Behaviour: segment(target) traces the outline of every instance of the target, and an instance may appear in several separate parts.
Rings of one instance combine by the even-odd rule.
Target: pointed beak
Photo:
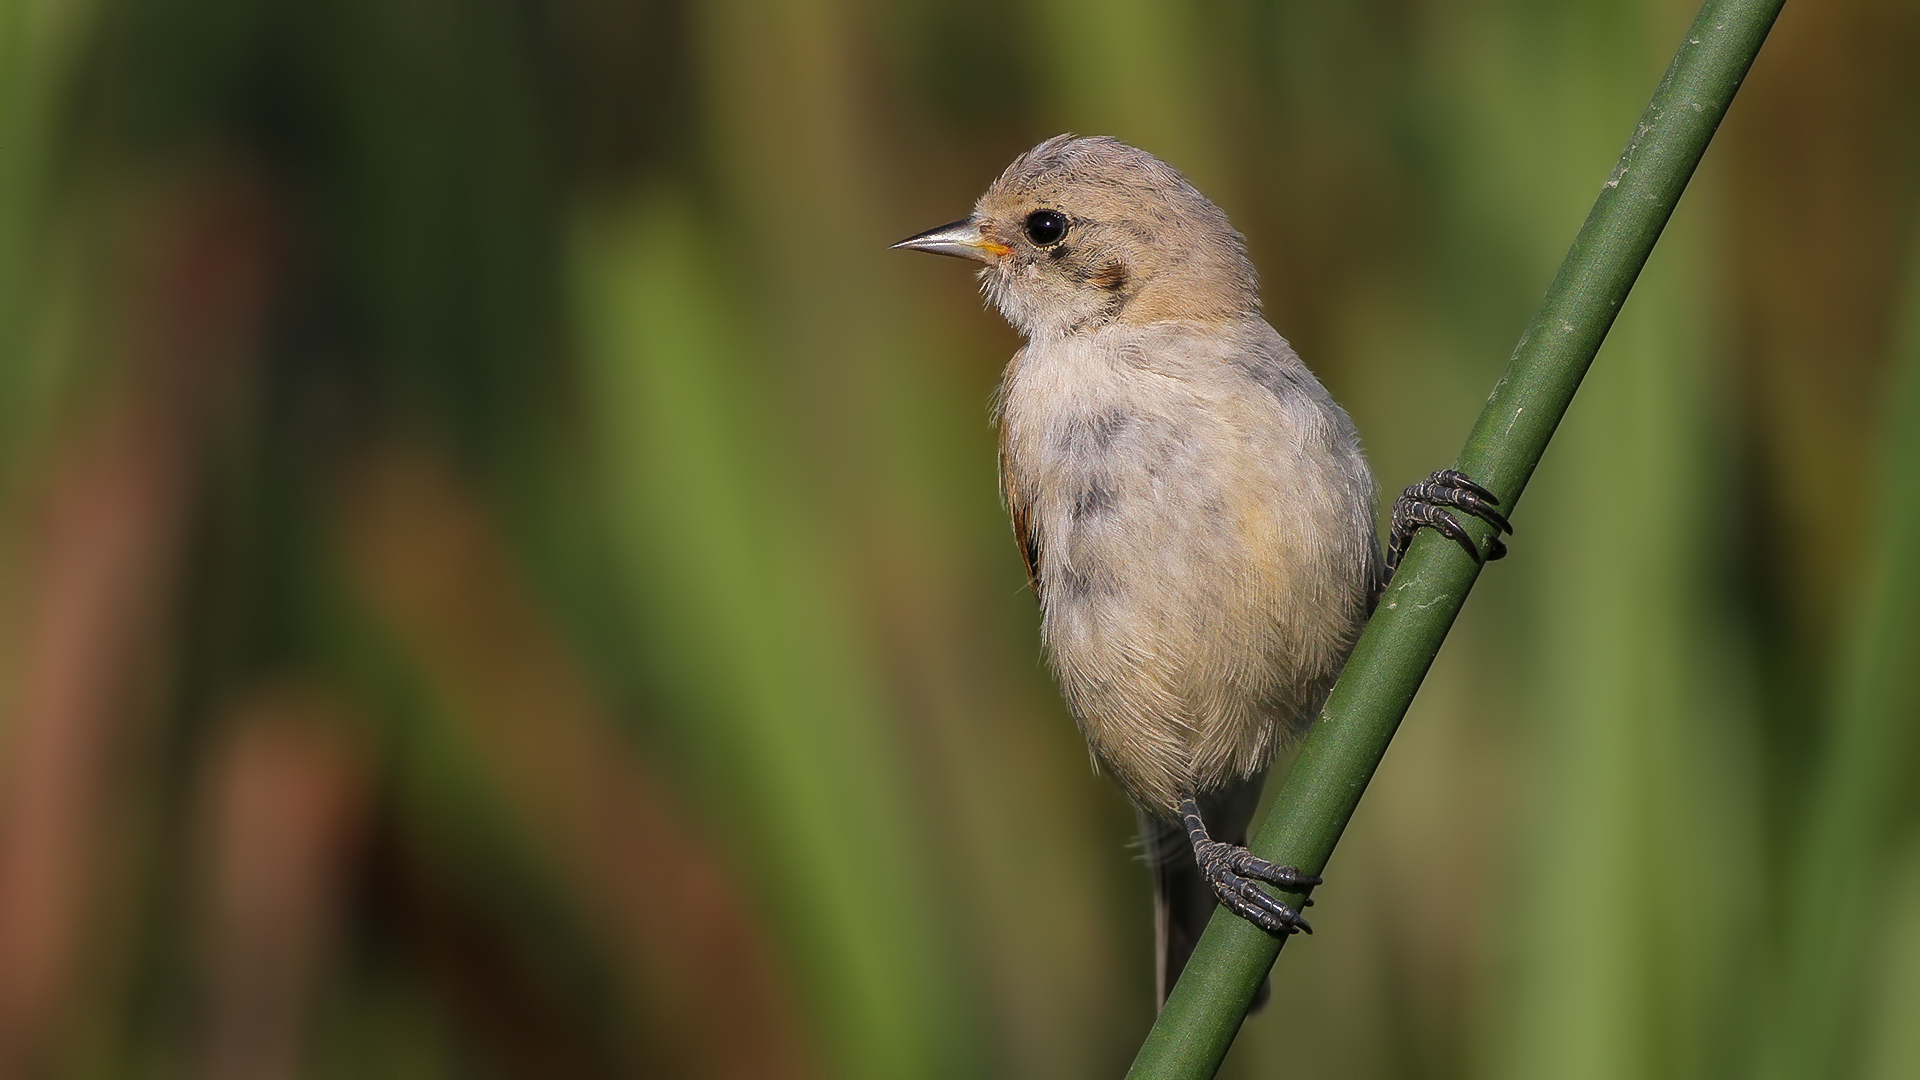
[[[1012,248],[983,238],[977,219],[969,217],[921,233],[891,245],[892,249],[908,249],[989,262],[1011,253]]]

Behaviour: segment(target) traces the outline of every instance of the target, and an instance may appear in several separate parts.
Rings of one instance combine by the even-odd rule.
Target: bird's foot
[[[1276,865],[1252,854],[1246,847],[1210,839],[1195,801],[1189,798],[1182,801],[1180,809],[1189,834],[1198,867],[1220,903],[1235,914],[1267,932],[1283,936],[1313,930],[1300,912],[1260,888],[1259,881],[1297,892],[1322,884],[1321,877],[1302,874],[1293,867]]]
[[[1435,472],[1425,480],[1408,487],[1393,505],[1387,563],[1389,575],[1395,569],[1420,528],[1430,527],[1457,543],[1478,563],[1503,558],[1507,550],[1499,533],[1513,533],[1512,527],[1504,514],[1498,509],[1499,501],[1493,494],[1458,471],[1446,469]],[[1494,526],[1495,531],[1486,554],[1482,556],[1465,527],[1448,512],[1449,508],[1462,510]]]

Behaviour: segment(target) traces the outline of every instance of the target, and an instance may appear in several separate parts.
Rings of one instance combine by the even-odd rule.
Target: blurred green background
[[[1122,798],[1094,773],[1040,661],[1035,615],[996,495],[988,396],[1017,339],[980,302],[963,265],[884,250],[889,241],[958,216],[1016,152],[1060,130],[1120,135],[1182,167],[1247,232],[1272,319],[1356,417],[1386,494],[1449,461],[1694,11],[1688,0],[1096,3],[573,0],[0,0],[0,1077],[1106,1077],[1120,1074],[1152,1017],[1148,885]],[[1295,940],[1227,1065],[1230,1077],[1908,1077],[1920,1075],[1920,751],[1914,677],[1920,651],[1920,8],[1906,0],[1790,3],[1522,506],[1513,556],[1484,577],[1319,890],[1315,937]]]

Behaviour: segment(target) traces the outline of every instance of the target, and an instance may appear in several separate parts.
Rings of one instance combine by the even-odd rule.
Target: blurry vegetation
[[[1087,760],[1038,660],[1034,616],[994,493],[986,398],[1015,339],[977,303],[961,266],[885,252],[887,241],[959,215],[1013,153],[1062,129],[1121,135],[1183,166],[1247,231],[1273,319],[1354,413],[1389,490],[1449,459],[1694,8],[1689,1],[1407,4],[743,3],[0,0],[0,1076],[1116,1076],[1151,1018],[1147,880],[1126,846],[1132,815]],[[1908,1076],[1920,1071],[1920,848],[1912,614],[1920,283],[1920,11],[1896,0],[1790,4],[1519,512],[1516,554],[1485,577],[1318,892],[1318,917],[1228,1063],[1229,1073],[1405,1077]]]

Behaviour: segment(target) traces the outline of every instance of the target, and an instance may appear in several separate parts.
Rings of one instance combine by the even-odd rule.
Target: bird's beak
[[[891,245],[892,249],[909,249],[988,262],[1011,253],[1012,248],[983,238],[977,219],[969,217],[921,233]]]

